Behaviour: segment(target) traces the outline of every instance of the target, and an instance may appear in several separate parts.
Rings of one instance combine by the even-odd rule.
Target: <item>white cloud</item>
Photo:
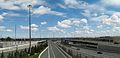
[[[72,22],[70,21],[72,20],[64,20],[60,22],[58,20],[58,23],[57,23],[59,27],[66,28],[72,27],[70,26]]]
[[[41,25],[44,25],[48,23],[44,21],[45,22],[41,22]]]
[[[5,12],[4,12],[3,11],[2,16],[5,16],[9,14]]]
[[[63,16],[64,18],[65,14],[65,13],[54,11],[50,11],[49,14],[60,16]]]
[[[48,30],[51,31],[60,31],[60,29],[55,26],[53,27],[48,27]]]
[[[73,24],[74,24],[78,26],[79,26],[80,22],[81,24],[80,20],[73,20]]]
[[[57,5],[64,9],[68,8],[67,7],[61,4],[59,4]]]
[[[78,25],[83,24],[85,23],[86,25],[88,21],[87,20],[87,19],[74,18],[70,18],[65,20],[64,20],[60,22],[60,21],[57,22],[57,26],[60,27],[64,28],[68,28],[72,27],[72,25],[80,26]]]
[[[97,14],[98,11],[93,11],[98,9],[93,9],[95,10],[91,9],[93,10],[89,9],[85,9],[83,13],[81,13],[83,16],[88,17],[94,17],[98,16],[98,12]],[[96,6],[96,8],[97,8],[97,7]]]
[[[5,9],[14,10],[19,9],[19,7],[14,5],[14,2],[13,1],[9,1],[1,0],[0,3],[0,8]]]
[[[4,18],[1,14],[0,16],[0,20],[1,22]]]
[[[40,8],[34,10],[34,13],[37,14],[41,14],[41,15],[49,13],[51,10],[50,8],[42,6],[38,7]]]
[[[34,24],[31,24],[31,30],[34,31],[38,31],[38,25]],[[26,26],[20,25],[20,28],[24,30],[28,30],[29,28],[29,26]]]
[[[81,19],[81,22],[87,23],[87,19]]]
[[[102,15],[97,17],[93,17],[92,16],[91,21],[101,22],[100,23],[108,25],[115,25],[120,24],[120,13],[119,12],[115,12],[111,15]]]
[[[68,1],[70,0],[64,0],[65,5],[66,5],[71,8],[84,8],[89,4],[83,1],[75,0]]]
[[[4,26],[0,26],[0,32],[4,31],[6,27]]]
[[[90,10],[84,10],[83,14],[82,12],[81,14],[87,17],[90,17],[91,15],[91,14]]]
[[[103,25],[99,25],[99,26],[96,27],[98,28],[103,28]]]
[[[13,10],[23,9],[27,9],[27,5],[29,5],[30,4],[34,6],[35,5],[44,5],[45,3],[45,1],[43,0],[0,0],[0,8],[4,9]]]
[[[0,15],[5,16],[20,16],[20,14],[11,12],[8,13],[4,12]]]
[[[6,29],[7,32],[12,32],[14,30],[10,29]]]
[[[38,28],[31,28],[32,31],[38,31]]]
[[[50,14],[60,16],[64,16],[65,14],[61,12],[54,11],[50,10],[52,9],[47,7],[41,6],[39,8],[35,9],[33,13],[36,14],[44,15],[45,14]]]
[[[3,31],[8,32],[12,32],[13,30],[12,29],[8,29],[4,26],[0,26],[0,32],[5,32]]]
[[[37,24],[31,24],[31,27],[35,28],[34,27],[36,28],[39,27]]]
[[[120,0],[101,0],[102,3],[109,6],[120,6]]]
[[[83,29],[86,30],[90,30],[90,27],[88,26],[83,26]]]
[[[25,26],[21,25],[20,28],[23,29],[28,30],[29,28],[29,26]]]

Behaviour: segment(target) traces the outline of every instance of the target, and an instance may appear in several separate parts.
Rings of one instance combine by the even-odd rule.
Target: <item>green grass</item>
[[[38,53],[35,55],[29,56],[29,58],[38,58],[38,57],[40,53]]]
[[[28,57],[30,58],[38,58],[39,54],[45,49],[41,49],[40,53],[37,53],[36,55],[32,55]]]

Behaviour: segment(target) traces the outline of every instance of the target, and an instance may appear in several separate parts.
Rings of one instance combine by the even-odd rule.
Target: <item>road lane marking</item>
[[[54,58],[56,58],[54,53],[53,50],[52,45],[50,44],[53,55]]]
[[[58,46],[58,44],[56,44],[60,50],[64,52],[69,58],[72,58],[72,56],[71,56]]]
[[[48,58],[50,58],[50,52],[49,48],[50,48],[48,43]]]
[[[57,48],[57,44],[56,46],[54,45],[61,54],[66,58],[68,58]]]
[[[43,53],[49,48],[47,46],[40,54],[38,58],[40,58]]]

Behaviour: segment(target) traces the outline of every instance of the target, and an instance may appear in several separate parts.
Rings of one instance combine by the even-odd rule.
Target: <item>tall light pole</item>
[[[29,46],[29,51],[31,54],[31,13],[32,5],[27,5],[28,9],[29,18],[28,16],[29,22],[29,37],[30,41]]]
[[[16,24],[15,24],[14,28],[15,32],[14,30],[15,34],[14,33],[15,38],[15,40],[16,52],[18,50],[17,41],[16,35],[18,35],[16,33],[17,29],[16,28]]]

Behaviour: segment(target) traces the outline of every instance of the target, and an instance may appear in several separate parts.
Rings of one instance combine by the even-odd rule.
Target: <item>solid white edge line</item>
[[[55,43],[56,46],[55,46],[62,55],[66,58],[68,58],[58,49],[57,45]]]
[[[68,56],[70,57],[68,58],[73,58],[71,56],[62,49],[56,44],[61,50],[62,51]]]
[[[50,49],[49,51],[50,48],[48,44],[48,58],[50,58]]]
[[[47,47],[40,53],[38,58],[40,58],[43,53],[49,48]]]

